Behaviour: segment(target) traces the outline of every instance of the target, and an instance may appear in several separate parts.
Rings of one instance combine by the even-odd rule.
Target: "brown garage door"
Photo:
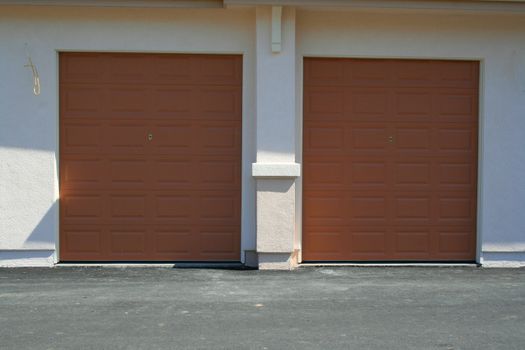
[[[238,261],[240,257],[241,146],[241,102],[242,56],[214,55],[60,53],[60,261]]]
[[[476,229],[477,146],[478,114],[478,84],[479,66],[477,62],[458,61],[339,59],[306,58],[304,62],[304,144],[303,261],[471,261],[475,259]]]

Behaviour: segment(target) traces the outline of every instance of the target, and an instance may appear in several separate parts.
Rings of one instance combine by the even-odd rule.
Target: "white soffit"
[[[400,10],[404,9],[413,10],[445,10],[495,12],[525,13],[525,0],[272,0],[223,0],[224,7],[233,6],[262,5],[281,6],[294,6],[302,8],[345,9],[396,9]]]
[[[52,6],[72,6],[95,7],[108,7],[153,8],[223,8],[223,0],[0,0],[0,5],[11,5]]]

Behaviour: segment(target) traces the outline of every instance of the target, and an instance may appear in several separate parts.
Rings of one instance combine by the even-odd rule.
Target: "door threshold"
[[[475,263],[444,263],[440,262],[432,263],[412,263],[408,262],[398,263],[356,263],[350,262],[346,263],[340,262],[332,262],[334,263],[326,262],[307,262],[303,263],[299,263],[299,267],[438,267],[442,268],[451,267],[470,267],[472,268],[481,267],[481,264]]]
[[[88,262],[84,263],[84,262],[79,263],[73,262],[75,263],[67,262],[60,262],[56,264],[55,263],[55,267],[92,267],[115,268],[128,268],[126,267],[139,268],[145,267],[148,268],[154,267],[165,268],[173,268],[175,264],[171,263],[119,263],[121,262],[115,263],[104,263],[94,262],[92,263]]]
[[[95,268],[177,268],[181,268],[215,269],[249,269],[243,263],[239,262],[174,262],[170,263],[164,262],[60,262],[54,265],[57,267],[66,267],[64,268],[72,267]]]

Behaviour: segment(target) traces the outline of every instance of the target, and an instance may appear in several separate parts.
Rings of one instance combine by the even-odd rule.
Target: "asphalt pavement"
[[[154,268],[58,267],[0,269],[0,349],[302,349],[447,349],[488,349],[525,350],[525,269],[490,269],[471,267],[305,267],[292,271],[264,271],[250,270]]]

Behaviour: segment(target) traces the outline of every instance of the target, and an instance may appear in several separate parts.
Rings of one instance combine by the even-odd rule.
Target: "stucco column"
[[[295,30],[295,8],[283,7],[259,6],[256,11],[256,95],[257,157],[252,169],[253,175],[257,180],[257,250],[260,269],[292,269],[296,264],[296,257],[294,253],[295,215],[295,180],[300,174],[300,166],[295,161]]]

